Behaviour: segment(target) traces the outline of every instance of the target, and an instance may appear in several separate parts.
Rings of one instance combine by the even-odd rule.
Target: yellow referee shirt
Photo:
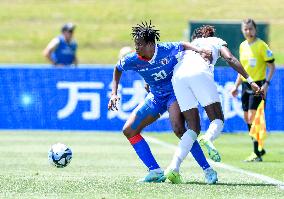
[[[243,41],[240,45],[239,51],[240,57],[240,61],[247,73],[251,76],[254,81],[258,81],[263,80],[266,78],[266,69],[267,65],[266,62],[274,59],[273,53],[272,52],[264,41],[258,38],[256,38],[256,39],[253,43],[249,44],[247,40]],[[247,80],[242,77],[243,82]]]

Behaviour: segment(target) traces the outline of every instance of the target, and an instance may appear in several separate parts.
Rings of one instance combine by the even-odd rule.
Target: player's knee
[[[130,138],[136,135],[138,133],[136,132],[128,126],[124,126],[123,129],[123,134],[128,138]]]
[[[252,124],[252,123],[254,119],[254,115],[250,115],[249,117],[248,115],[247,122],[248,124]]]
[[[135,118],[129,119],[125,124],[122,131],[123,131],[123,134],[128,138],[130,138],[138,134],[139,133],[140,133],[138,129],[140,129],[139,127],[141,124],[143,120],[143,116],[141,112],[141,110],[138,110],[135,116]]]
[[[249,118],[247,121],[248,124],[252,124],[253,120],[254,119]]]
[[[130,133],[130,131],[126,128],[128,127],[123,127],[123,131],[122,129],[124,135],[127,137],[129,137]]]

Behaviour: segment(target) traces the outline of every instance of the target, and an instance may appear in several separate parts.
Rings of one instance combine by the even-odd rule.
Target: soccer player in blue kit
[[[112,92],[108,107],[109,110],[118,110],[117,105],[120,99],[117,94],[118,86],[122,72],[128,70],[132,70],[138,72],[150,86],[150,93],[146,96],[145,101],[136,107],[126,122],[123,128],[123,132],[133,147],[139,157],[149,170],[149,174],[138,182],[164,182],[166,178],[163,171],[155,159],[147,143],[140,133],[144,128],[152,123],[160,117],[164,112],[168,111],[170,120],[174,132],[180,139],[186,130],[184,120],[177,102],[173,89],[171,81],[173,73],[174,67],[178,62],[179,56],[186,50],[193,50],[199,53],[205,57],[211,57],[211,52],[200,49],[192,45],[188,42],[168,42],[156,44],[160,37],[159,30],[154,29],[151,23],[145,22],[136,26],[132,27],[132,34],[135,44],[136,52],[127,55],[119,61],[114,69],[112,87]],[[193,145],[191,152],[193,156],[205,173],[205,183],[212,184],[217,181],[217,174],[209,165],[197,141]],[[181,182],[172,182],[176,184]]]

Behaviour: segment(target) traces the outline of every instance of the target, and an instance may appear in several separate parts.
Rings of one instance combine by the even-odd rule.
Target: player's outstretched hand
[[[113,110],[111,111],[118,110],[118,107],[117,106],[119,102],[120,98],[119,96],[115,95],[111,95],[111,97],[108,104],[108,110]]]

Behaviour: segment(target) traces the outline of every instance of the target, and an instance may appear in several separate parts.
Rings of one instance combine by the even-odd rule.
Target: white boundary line
[[[217,167],[234,172],[247,175],[258,179],[268,184],[272,184],[278,187],[282,190],[284,190],[284,182],[280,181],[270,177],[260,174],[244,170],[233,166],[222,163],[217,163],[211,160],[209,160],[207,159],[209,163]],[[144,136],[145,139],[150,142],[161,146],[175,150],[176,148],[176,146],[152,137],[148,136]]]

